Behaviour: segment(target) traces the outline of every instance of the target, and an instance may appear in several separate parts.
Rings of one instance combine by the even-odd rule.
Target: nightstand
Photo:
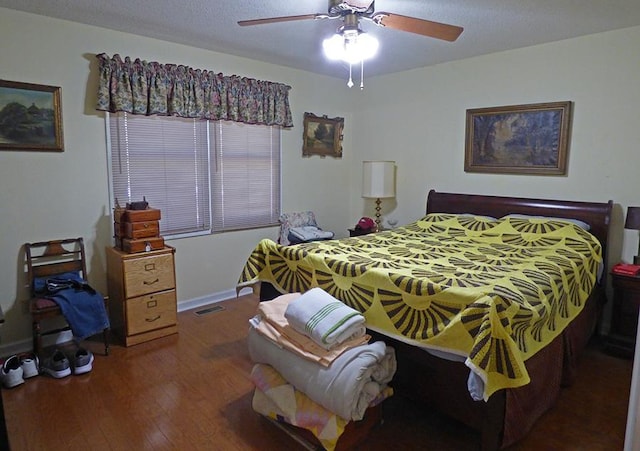
[[[365,235],[372,233],[376,232],[375,231],[374,229],[369,230],[361,229],[350,228],[349,231],[349,236],[351,237],[355,237]]]
[[[636,335],[638,324],[638,315],[640,304],[640,276],[630,276],[613,273],[611,273],[614,292],[612,311],[611,325],[607,341],[607,349],[613,353],[625,356],[632,357],[634,352]]]

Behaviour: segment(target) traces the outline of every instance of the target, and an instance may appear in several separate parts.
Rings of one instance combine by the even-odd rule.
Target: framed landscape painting
[[[570,101],[473,109],[466,110],[465,172],[555,175],[565,175],[567,170],[567,159],[571,121],[572,105]]]
[[[342,158],[342,142],[343,136],[344,118],[338,117],[329,119],[326,115],[321,117],[317,116],[312,113],[305,112],[304,117],[303,144],[303,156],[317,155],[324,157],[328,155],[339,158]]]
[[[58,87],[0,80],[0,150],[64,151],[61,111],[61,88]]]

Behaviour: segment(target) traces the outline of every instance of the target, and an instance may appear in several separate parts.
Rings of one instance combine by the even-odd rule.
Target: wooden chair
[[[42,336],[55,334],[71,329],[67,326],[42,331],[42,321],[48,318],[63,317],[61,310],[53,300],[36,296],[34,285],[35,278],[52,277],[67,272],[77,272],[85,281],[87,277],[85,253],[83,238],[67,239],[24,244],[26,257],[27,277],[31,295],[30,306],[30,311],[32,318],[33,346],[34,352],[38,355],[42,350]],[[109,329],[105,328],[103,332],[104,346],[104,354],[109,355]],[[108,313],[108,298],[104,297],[105,307]]]

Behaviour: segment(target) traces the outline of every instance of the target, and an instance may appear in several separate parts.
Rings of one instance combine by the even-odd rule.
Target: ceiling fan
[[[463,31],[462,27],[411,17],[385,12],[376,12],[374,7],[375,1],[367,0],[328,0],[328,14],[321,13],[292,16],[287,16],[239,21],[238,24],[242,26],[248,26],[280,22],[314,19],[332,19],[343,18],[346,26],[357,25],[360,18],[371,21],[377,25],[414,33],[451,42],[455,41]]]
[[[370,21],[379,26],[400,30],[451,42],[455,41],[463,31],[462,27],[396,14],[375,11],[375,0],[328,0],[328,14],[319,13],[313,14],[277,17],[238,21],[239,26],[249,26],[273,23],[314,19],[342,19],[342,24],[337,30],[335,35],[323,42],[324,51],[328,58],[342,60],[349,63],[350,72],[348,86],[353,86],[351,75],[351,65],[361,63],[361,89],[363,88],[362,75],[363,61],[375,55],[378,45],[377,40],[363,32],[359,25],[361,19]]]

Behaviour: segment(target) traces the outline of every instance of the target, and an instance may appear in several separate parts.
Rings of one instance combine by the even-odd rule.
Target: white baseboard
[[[0,355],[4,357],[4,358],[26,352],[30,352],[32,349],[32,338],[22,340],[8,343],[0,346]]]
[[[33,350],[33,342],[32,338],[22,340],[8,343],[0,346],[0,355],[5,357],[18,354],[30,352]],[[72,340],[73,336],[70,330],[61,332],[55,335],[42,336],[42,341],[43,347],[52,346],[56,344],[66,343]]]
[[[195,298],[190,300],[179,302],[177,306],[177,311],[180,312],[197,308],[207,305],[235,298],[236,297],[236,293],[235,289],[234,289],[221,292],[215,293],[201,297]]]
[[[185,301],[177,303],[177,312],[186,311],[222,301],[232,299],[237,297],[235,289],[232,289],[221,292],[215,293]],[[33,348],[31,338],[20,340],[0,345],[0,356],[9,356],[26,352],[31,352]],[[68,342],[74,339],[70,331],[65,331],[55,335],[43,336],[43,346],[50,346],[56,344]],[[250,288],[245,289],[250,291]],[[244,289],[240,292],[243,293]]]

